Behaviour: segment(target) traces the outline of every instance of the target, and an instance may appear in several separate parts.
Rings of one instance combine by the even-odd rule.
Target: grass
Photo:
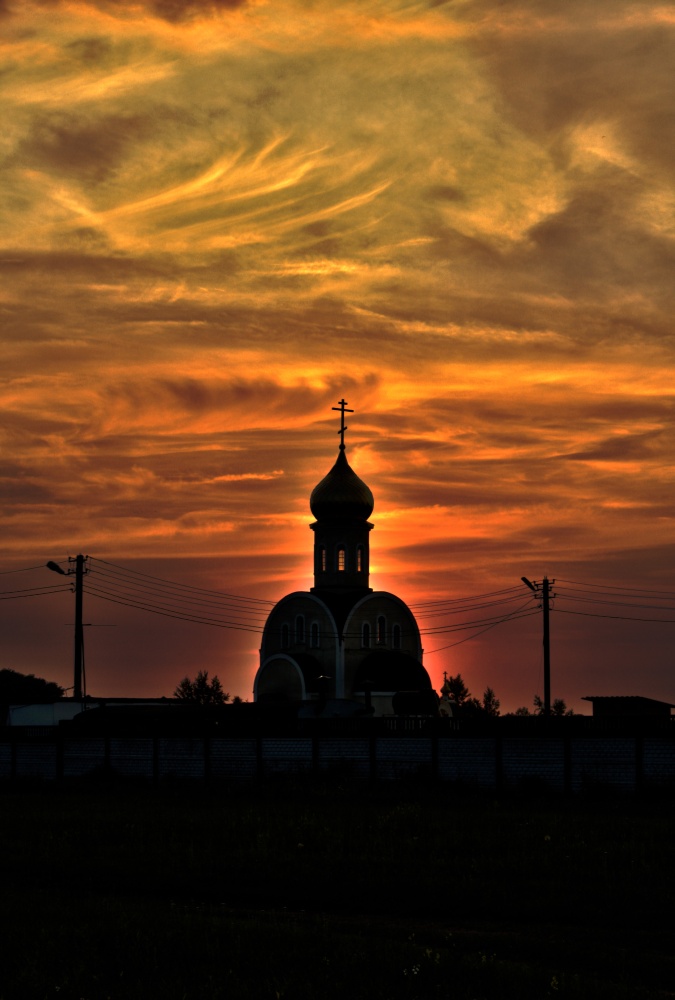
[[[671,850],[675,804],[632,800],[513,799],[469,796],[447,787],[358,789],[323,785],[246,787],[83,785],[0,788],[3,905],[1,1000],[56,998],[60,1000],[192,1000],[288,998],[496,1000],[565,997],[622,1000],[674,996],[673,919],[675,861]]]

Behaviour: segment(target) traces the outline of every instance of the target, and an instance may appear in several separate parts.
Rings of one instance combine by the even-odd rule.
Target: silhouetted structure
[[[393,713],[396,692],[418,695],[414,703],[435,707],[430,678],[422,664],[423,653],[418,626],[412,612],[400,598],[388,592],[373,590],[369,585],[369,535],[374,525],[368,520],[375,506],[372,492],[348,464],[344,441],[346,402],[342,400],[337,408],[341,415],[339,452],[334,466],[312,491],[309,504],[316,521],[309,526],[314,534],[314,585],[310,591],[291,593],[280,600],[267,619],[260,651],[260,666],[254,682],[254,697],[257,703],[307,703],[305,711],[328,716],[364,713],[380,715]]]
[[[594,718],[627,719],[640,719],[669,718],[671,714],[672,704],[641,696],[585,696],[582,700],[591,701]]]

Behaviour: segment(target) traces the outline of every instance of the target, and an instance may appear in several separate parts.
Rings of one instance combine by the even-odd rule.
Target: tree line
[[[32,675],[25,675],[10,669],[1,669],[0,674],[0,705],[20,704],[52,703],[63,697],[64,689],[57,684]],[[486,686],[481,699],[473,696],[460,673],[446,677],[440,693],[464,715],[499,717],[501,703],[492,687]],[[175,688],[174,697],[181,702],[195,705],[210,706],[242,703],[239,695],[230,700],[230,694],[225,691],[218,676],[209,677],[208,671],[198,671],[194,679],[185,676]],[[517,716],[535,716],[544,714],[544,704],[540,695],[534,695],[532,710],[525,706],[517,708],[513,714]],[[557,698],[551,703],[551,716],[570,716],[574,714],[563,699]]]
[[[481,699],[473,697],[460,673],[454,676],[446,676],[442,688],[442,695],[455,705],[462,715],[484,716],[495,717],[500,715],[500,702],[491,686],[487,686]],[[532,710],[524,706],[517,708],[513,714],[517,716],[536,716],[544,714],[544,703],[541,697],[535,693]],[[572,709],[568,709],[565,700],[557,697],[551,704],[551,716],[570,716],[574,714]]]

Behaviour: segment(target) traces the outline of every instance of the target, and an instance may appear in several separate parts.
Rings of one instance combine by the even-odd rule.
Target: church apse
[[[312,703],[323,714],[391,714],[393,696],[400,691],[431,692],[431,681],[422,664],[422,651],[419,630],[413,614],[400,598],[387,592],[373,590],[369,584],[369,545],[374,498],[370,489],[348,464],[345,441],[345,413],[351,413],[344,399],[334,409],[340,412],[340,442],[336,462],[311,493],[310,509],[315,519],[309,526],[314,535],[314,585],[310,591],[297,591],[280,599],[266,621],[260,652],[260,666],[254,682],[255,701]]]

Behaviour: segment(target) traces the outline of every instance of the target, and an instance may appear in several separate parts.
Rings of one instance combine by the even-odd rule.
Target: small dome
[[[341,447],[335,465],[313,490],[310,499],[310,509],[317,520],[346,518],[350,519],[367,520],[374,508],[374,499],[371,490],[356,474],[349,465],[344,451]]]

